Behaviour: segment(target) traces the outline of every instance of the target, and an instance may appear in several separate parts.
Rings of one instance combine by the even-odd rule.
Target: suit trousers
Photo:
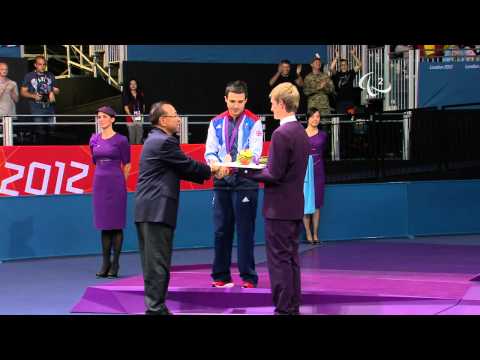
[[[158,222],[137,222],[136,225],[139,243],[139,247],[144,280],[145,295],[146,313],[151,314],[161,313],[167,310],[165,303],[170,277],[170,271],[174,230],[173,228]]]
[[[273,301],[276,314],[299,314],[301,292],[301,285],[299,259],[298,248],[299,250],[299,235],[302,224],[302,220],[283,220],[265,219],[265,231],[267,262],[270,280]]]

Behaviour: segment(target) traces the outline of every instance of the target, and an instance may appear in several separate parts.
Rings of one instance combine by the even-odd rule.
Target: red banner
[[[0,148],[0,196],[48,195],[63,194],[82,194],[91,192],[94,172],[94,166],[92,162],[89,146],[5,146]],[[127,184],[128,191],[135,191],[136,184],[138,179],[139,163],[142,147],[141,145],[131,145],[131,169]],[[181,146],[186,155],[200,162],[204,162],[205,144],[182,144]],[[202,185],[184,181],[181,182],[181,190],[211,189],[214,182],[210,179]],[[268,152],[269,143],[264,143],[264,155]]]

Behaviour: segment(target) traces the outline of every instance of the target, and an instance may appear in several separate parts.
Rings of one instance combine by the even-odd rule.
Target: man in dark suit
[[[296,119],[295,113],[299,105],[300,96],[296,87],[290,83],[282,83],[273,89],[270,95],[274,118],[280,121],[280,125],[273,133],[269,153],[267,167],[260,171],[245,170],[244,174],[254,179],[265,183],[263,213],[265,220],[265,233],[267,258],[273,301],[275,308],[275,314],[299,315],[301,290],[300,281],[300,273],[298,249],[299,245],[299,234],[304,213],[304,203],[303,188],[310,148],[309,140],[304,128]]]
[[[153,127],[144,144],[140,161],[139,177],[135,197],[135,219],[144,278],[146,314],[157,315],[167,315],[171,314],[165,303],[165,299],[169,282],[173,237],[177,219],[180,180],[184,180],[202,183],[213,174],[226,172],[215,163],[208,165],[197,162],[185,156],[180,148],[178,139],[173,135],[179,130],[180,119],[174,107],[169,102],[158,102],[151,106],[150,117]]]

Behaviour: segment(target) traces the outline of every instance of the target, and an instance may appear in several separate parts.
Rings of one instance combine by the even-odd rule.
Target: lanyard
[[[46,73],[42,73],[40,76],[35,70],[35,75],[37,82],[37,84],[40,84],[40,78],[42,81],[43,84],[44,82],[48,84],[48,82],[47,78]]]
[[[244,118],[245,120],[245,114],[241,120],[237,119],[235,126],[232,132],[231,137],[228,136],[229,121],[227,115],[224,119],[224,122],[226,126],[224,126],[224,135],[226,147],[226,150],[227,154],[230,154],[236,136],[241,123],[243,123]]]

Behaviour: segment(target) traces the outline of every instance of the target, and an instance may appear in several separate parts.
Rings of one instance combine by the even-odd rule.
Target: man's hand
[[[230,169],[227,167],[220,167],[220,169],[216,175],[214,176],[218,179],[221,179],[230,174]]]
[[[12,82],[9,90],[11,99],[15,102],[18,102],[18,94],[16,90],[16,85],[13,83]]]
[[[337,49],[335,52],[335,57],[338,59],[340,55],[339,56],[339,52]]]
[[[212,173],[212,174],[216,174],[220,169],[220,166],[218,162],[211,162],[210,165],[210,169]]]
[[[221,167],[219,163],[217,162],[213,162],[210,164],[210,168],[212,173],[217,179],[221,179],[229,174],[229,168],[225,167]]]
[[[54,92],[50,92],[49,95],[49,102],[51,103],[55,103],[56,99],[55,98]]]
[[[352,48],[350,51],[350,52],[352,55],[356,55],[356,48]]]
[[[42,99],[42,95],[38,94],[39,93],[34,93],[32,98],[36,101],[40,101]]]

